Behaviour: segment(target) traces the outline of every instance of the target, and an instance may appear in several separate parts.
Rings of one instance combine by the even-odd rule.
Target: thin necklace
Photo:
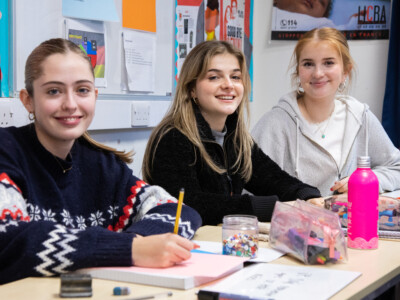
[[[324,139],[325,139],[326,136],[325,133],[329,125],[331,118],[333,114],[333,112],[332,112],[328,119],[327,123],[323,131],[322,131],[320,127],[318,129],[321,133],[321,138]]]
[[[64,169],[58,158],[54,155],[53,156],[57,163],[60,167],[62,170],[63,174],[64,174],[72,169],[72,166],[66,169]],[[72,157],[71,153],[68,153],[67,157],[69,156],[71,159],[72,161]]]
[[[333,114],[335,109],[335,105],[329,117],[325,127],[323,131],[321,130],[321,126],[318,127],[318,129],[321,133],[321,138],[324,139],[325,139],[326,136],[325,133],[328,127]],[[300,99],[302,100],[301,103],[303,106],[308,115],[309,115],[307,108],[304,102],[304,99]]]

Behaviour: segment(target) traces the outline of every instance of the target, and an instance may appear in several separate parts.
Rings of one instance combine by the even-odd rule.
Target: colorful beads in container
[[[226,215],[223,220],[222,236],[223,246],[222,253],[225,255],[231,255],[255,258],[258,253],[258,222],[257,217],[249,215]]]
[[[223,254],[226,255],[240,256],[245,257],[249,257],[253,258],[257,257],[258,249],[258,238],[251,235],[246,234],[238,233],[223,240]]]

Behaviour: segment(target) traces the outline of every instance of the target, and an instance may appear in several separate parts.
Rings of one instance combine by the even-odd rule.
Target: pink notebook
[[[76,272],[90,274],[94,278],[122,281],[140,284],[152,285],[171,288],[182,289],[189,289],[215,280],[226,276],[243,268],[243,263],[249,258],[221,255],[197,253],[192,253],[191,258],[183,263],[167,268],[153,268],[131,267],[109,267],[89,268],[77,270]]]

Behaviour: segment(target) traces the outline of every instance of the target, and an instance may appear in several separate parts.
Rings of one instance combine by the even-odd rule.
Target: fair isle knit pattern
[[[50,276],[54,275],[58,273],[62,273],[66,272],[65,268],[73,265],[73,262],[69,260],[66,256],[69,253],[76,251],[76,249],[70,246],[69,242],[76,240],[77,236],[73,234],[69,234],[65,226],[57,224],[55,225],[55,229],[49,232],[49,238],[42,245],[46,248],[36,255],[44,262],[34,268],[39,273],[45,276]],[[49,270],[52,265],[58,263],[53,269],[56,272],[52,272]]]
[[[0,283],[1,284],[31,276],[51,276],[81,268],[101,266],[127,266],[132,265],[131,251],[132,241],[136,234],[144,236],[169,232],[173,232],[177,204],[177,200],[160,187],[150,185],[132,175],[132,171],[114,155],[94,148],[82,140],[77,140],[71,151],[72,161],[60,161],[65,168],[73,168],[64,174],[52,155],[40,145],[32,126],[25,127],[0,129],[0,207]],[[191,239],[201,223],[201,219],[197,212],[189,207],[183,206],[178,234]]]

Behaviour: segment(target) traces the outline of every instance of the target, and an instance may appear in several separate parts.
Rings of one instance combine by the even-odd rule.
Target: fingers
[[[312,204],[320,207],[324,207],[324,198],[320,197],[321,198],[313,198],[306,201],[310,203]]]
[[[195,248],[197,244],[176,234],[168,233],[167,234],[163,234],[144,237],[137,237],[133,239],[132,248],[132,257],[135,265],[146,267],[168,267],[186,260],[191,257],[191,250]]]
[[[335,181],[334,185],[331,187],[331,191],[335,192],[335,191],[339,193],[346,193],[348,190],[348,183],[349,177],[346,177],[338,181]]]

